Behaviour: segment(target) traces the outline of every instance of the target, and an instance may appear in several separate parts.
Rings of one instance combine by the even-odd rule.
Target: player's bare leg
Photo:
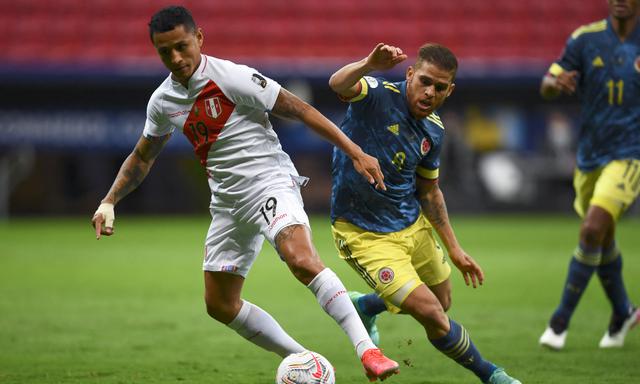
[[[204,271],[205,285],[205,301],[208,314],[213,318],[225,324],[249,341],[269,351],[274,352],[280,356],[285,357],[292,353],[302,352],[306,349],[298,343],[286,333],[273,317],[257,306],[240,298],[244,280],[242,276],[229,273]]]
[[[383,379],[398,372],[398,363],[384,356],[371,340],[352,303],[343,284],[333,271],[325,267],[312,243],[310,230],[305,225],[292,225],[282,229],[276,237],[276,249],[297,279],[308,287],[314,294],[322,307],[340,326],[352,342],[370,380]]]
[[[587,214],[581,225],[580,232],[580,243],[589,248],[602,248],[606,237],[610,237],[607,239],[612,242],[613,229],[615,224],[613,218],[609,212],[602,208],[597,206],[591,205],[588,210]]]
[[[519,381],[508,376],[505,371],[482,357],[471,340],[466,330],[447,316],[439,298],[424,284],[416,288],[405,300],[401,306],[402,310],[412,316],[423,326],[432,345],[465,368],[471,370],[484,383],[505,383],[520,384]],[[442,300],[446,302],[445,285],[435,289],[445,295]]]
[[[445,336],[449,331],[449,320],[442,305],[434,293],[424,285],[419,285],[406,299],[402,304],[401,308],[404,313],[408,313],[413,317],[424,327],[429,339],[436,339]]]
[[[446,279],[444,282],[432,286],[428,286],[429,290],[436,296],[444,311],[447,312],[451,306],[452,299],[451,294],[451,284],[450,279]]]
[[[326,269],[312,243],[311,234],[305,225],[292,225],[282,229],[276,237],[276,245],[277,251],[283,259],[295,277],[306,286],[321,272]]]

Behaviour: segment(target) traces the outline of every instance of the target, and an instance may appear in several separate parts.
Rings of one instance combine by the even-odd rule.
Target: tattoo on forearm
[[[146,163],[137,163],[127,167],[123,166],[112,188],[114,200],[118,201],[139,186],[148,173],[149,168],[146,165]]]
[[[115,180],[108,194],[108,198],[114,202],[117,202],[129,193],[138,187],[147,175],[155,159],[170,136],[168,135],[160,137],[150,137],[141,140],[131,154],[127,158],[121,167]]]
[[[309,105],[285,89],[281,89],[281,92],[274,107],[272,111],[273,114],[279,117],[293,119],[298,118],[304,114],[310,107]]]
[[[424,214],[432,225],[437,228],[446,225],[448,222],[448,214],[445,202],[440,193],[436,198],[429,199],[425,197],[421,198],[420,201]]]

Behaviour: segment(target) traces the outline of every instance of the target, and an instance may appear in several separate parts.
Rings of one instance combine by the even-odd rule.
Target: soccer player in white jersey
[[[306,183],[306,178],[299,176],[288,155],[284,153],[269,121],[267,112],[281,117],[297,119],[307,125],[347,154],[360,174],[377,188],[386,189],[377,159],[366,154],[318,111],[254,69],[202,54],[203,32],[196,25],[189,11],[181,6],[171,6],[158,11],[151,19],[149,26],[151,40],[162,61],[171,73],[152,95],[147,108],[147,118],[142,136],[121,167],[111,187],[92,219],[97,235],[113,235],[114,205],[139,185],[148,173],[159,153],[176,128],[181,129],[192,144],[201,164],[206,168],[212,193],[210,209],[213,218],[206,238],[204,263],[205,299],[208,314],[253,343],[283,357],[306,349],[288,335],[270,315],[255,305],[240,298],[245,278],[261,248],[264,238],[272,244],[296,278],[311,290],[324,310],[339,324],[352,342],[370,380],[384,379],[398,371],[398,364],[384,356],[370,339],[342,283],[334,273],[323,265],[312,243],[308,219],[303,209],[300,187]]]

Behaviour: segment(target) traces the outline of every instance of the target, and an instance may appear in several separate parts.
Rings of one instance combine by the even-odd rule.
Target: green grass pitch
[[[122,213],[118,218],[115,237],[95,241],[88,219],[16,219],[0,225],[0,383],[216,383],[272,383],[279,358],[250,344],[225,327],[208,318],[204,310],[201,266],[202,242],[210,220],[206,217],[133,217]],[[608,323],[610,308],[597,279],[593,279],[574,317],[566,349],[560,353],[541,349],[536,342],[558,300],[569,257],[576,243],[579,222],[576,218],[557,216],[461,217],[451,219],[463,246],[483,267],[487,277],[484,286],[478,289],[466,288],[457,270],[453,275],[453,304],[450,315],[466,327],[483,355],[526,383],[631,383],[640,381],[640,330],[631,331],[624,349],[601,351],[596,346]],[[267,244],[245,283],[244,298],[268,310],[301,344],[326,356],[335,365],[338,383],[367,383],[348,339],[319,306],[310,292],[296,281]],[[386,381],[391,384],[477,383],[475,377],[440,354],[427,342],[423,331],[410,317],[383,315],[379,322],[382,346],[387,354],[401,362],[401,374]],[[622,221],[618,230],[618,241],[625,257],[625,274],[629,295],[640,304],[640,219],[630,218]],[[327,217],[315,217],[312,221],[315,242],[326,264],[336,271],[350,289],[366,290],[365,284],[336,254],[331,241]]]

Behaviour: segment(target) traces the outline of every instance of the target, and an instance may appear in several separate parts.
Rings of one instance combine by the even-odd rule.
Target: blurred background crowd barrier
[[[378,41],[400,46],[410,58],[383,76],[392,81],[403,80],[405,68],[414,62],[417,49],[425,42],[438,42],[451,48],[461,61],[456,90],[440,112],[447,134],[442,158],[441,183],[452,212],[514,211],[570,211],[573,194],[571,186],[579,107],[576,99],[564,98],[554,103],[543,102],[538,94],[539,82],[551,62],[559,56],[569,34],[581,25],[607,16],[606,0],[539,0],[527,2],[508,0],[470,0],[448,1],[418,0],[266,0],[235,0],[231,1],[175,1],[190,8],[205,34],[204,53],[255,67],[313,105],[339,125],[347,107],[327,87],[328,76],[340,66],[366,56]],[[167,74],[150,43],[147,24],[152,13],[172,2],[145,0],[0,0],[0,99],[0,217],[28,215],[90,215],[108,189],[118,169],[142,132],[148,98]],[[209,193],[204,174],[185,138],[177,132],[138,191],[123,201],[119,209],[137,213],[203,213],[208,205]],[[304,192],[307,209],[313,212],[327,212],[329,203],[331,146],[300,125],[272,118],[276,132],[301,173],[313,178]]]

